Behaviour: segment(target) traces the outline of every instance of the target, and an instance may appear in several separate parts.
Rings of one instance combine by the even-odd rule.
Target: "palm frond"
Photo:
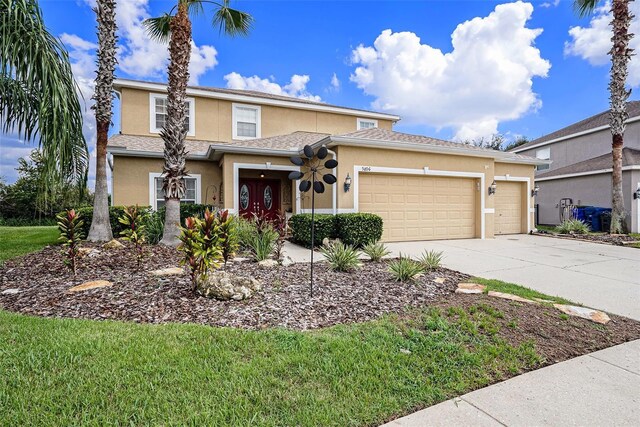
[[[220,31],[230,36],[234,36],[239,35],[244,36],[248,35],[253,23],[253,17],[247,13],[229,7],[229,0],[225,0],[216,11],[213,18],[213,25],[218,27]]]
[[[598,0],[575,0],[573,5],[574,9],[580,17],[585,17],[591,15],[595,10],[599,2]]]
[[[151,39],[156,40],[163,43],[168,43],[170,36],[170,23],[173,15],[166,13],[158,17],[149,18],[142,22],[147,32]]]
[[[2,131],[17,133],[20,138],[37,141],[44,158],[45,182],[45,194],[48,187],[71,177],[81,185],[85,185],[89,159],[88,151],[82,131],[82,109],[78,98],[79,90],[73,76],[67,51],[60,40],[48,32],[44,24],[41,12],[36,0],[0,0],[0,114],[3,118]]]
[[[205,13],[202,0],[185,0],[183,1],[187,1],[189,15],[192,16],[196,17],[202,15],[206,14]]]

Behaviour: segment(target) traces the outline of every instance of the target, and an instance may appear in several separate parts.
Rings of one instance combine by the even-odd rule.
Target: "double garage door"
[[[468,178],[362,173],[359,176],[359,211],[375,213],[383,217],[384,227],[382,239],[386,241],[408,241],[475,238],[480,236],[479,217],[479,195],[477,189],[477,180]],[[494,196],[495,209],[494,222],[495,235],[506,234],[517,234],[522,232],[523,215],[522,182],[511,182],[501,181]]]
[[[358,191],[359,211],[375,213],[381,216],[384,222],[383,241],[406,241],[473,238],[478,236],[476,229],[476,214],[478,210],[476,180],[467,178],[460,178],[363,173],[359,175]]]

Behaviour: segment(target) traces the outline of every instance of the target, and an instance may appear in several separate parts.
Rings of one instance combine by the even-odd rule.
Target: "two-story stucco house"
[[[304,145],[326,146],[339,163],[334,172],[339,181],[316,200],[317,211],[322,213],[369,212],[381,215],[384,221],[384,240],[401,241],[458,238],[490,238],[495,234],[526,233],[533,227],[533,205],[532,188],[535,166],[548,162],[530,157],[467,146],[423,136],[394,132],[393,125],[401,118],[393,115],[250,91],[197,87],[189,87],[187,91],[189,105],[187,146],[189,175],[184,203],[208,203],[244,215],[254,212],[281,210],[294,213],[307,212],[310,208],[309,195],[300,193],[296,184],[288,180],[288,172],[299,169],[289,161],[290,156],[298,154]],[[120,99],[121,130],[110,138],[108,147],[112,168],[112,200],[115,205],[140,204],[159,208],[164,202],[161,186],[163,143],[158,134],[166,119],[166,85],[118,79],[114,86]]]
[[[537,167],[535,180],[540,189],[536,199],[539,211],[538,216],[539,224],[557,225],[560,220],[560,209],[566,204],[594,206],[610,208],[612,187],[611,178],[612,167],[611,146],[611,135],[608,123],[610,111],[605,111],[525,144],[510,151],[541,159],[551,160],[551,164],[542,164]],[[640,101],[634,101],[627,104],[629,118],[624,138],[623,159],[623,191],[628,224],[632,232],[639,232],[640,222],[640,199],[635,195],[640,187]]]

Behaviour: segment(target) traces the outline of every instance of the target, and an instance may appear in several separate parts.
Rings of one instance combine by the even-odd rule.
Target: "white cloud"
[[[545,8],[557,7],[560,3],[560,0],[554,0],[551,2],[545,2],[540,5],[540,7]]]
[[[119,68],[130,76],[141,78],[165,78],[168,62],[168,45],[150,39],[142,22],[151,16],[148,7],[149,0],[118,0],[117,4],[116,13],[120,39]],[[217,52],[213,46],[207,45],[198,46],[192,41],[189,84],[197,85],[200,77],[217,65]]]
[[[330,82],[331,86],[331,89],[334,91],[339,91],[340,89],[341,83],[335,72],[334,72]]]
[[[543,30],[526,28],[526,24],[534,10],[532,4],[519,2],[499,5],[486,17],[478,17],[458,25],[452,35],[453,50],[447,54],[422,42],[413,32],[382,31],[372,46],[359,45],[352,53],[352,61],[357,67],[350,79],[367,94],[374,96],[373,108],[395,112],[403,117],[404,121],[454,129],[456,139],[471,139],[496,133],[500,121],[517,119],[528,112],[540,108],[541,102],[532,89],[532,77],[546,77],[550,66],[533,43]]]
[[[318,102],[321,101],[321,97],[308,92],[306,86],[310,80],[309,75],[300,75],[294,74],[291,78],[289,83],[283,86],[275,82],[275,78],[272,76],[269,78],[261,78],[255,75],[246,77],[234,72],[224,75],[224,78],[227,82],[227,87],[233,89],[251,90],[279,95],[294,97]]]
[[[600,66],[610,64],[610,59],[608,53],[612,46],[611,38],[612,32],[610,25],[612,18],[610,10],[610,3],[606,2],[602,7],[597,8],[594,15],[591,19],[588,26],[584,27],[577,26],[570,28],[569,33],[571,40],[565,43],[565,54],[570,55],[577,56],[587,61],[592,65]],[[630,86],[635,87],[640,86],[640,62],[635,54],[629,64],[629,74],[627,82]],[[640,47],[640,21],[635,17],[630,24],[630,32],[637,35],[630,42],[630,47],[637,52]],[[632,13],[637,16],[640,15],[640,2],[630,2],[629,6]]]

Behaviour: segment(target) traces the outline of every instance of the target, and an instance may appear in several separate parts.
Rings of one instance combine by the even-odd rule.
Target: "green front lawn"
[[[473,316],[431,309],[404,319],[390,317],[377,321],[306,332],[281,330],[249,331],[184,324],[144,325],[129,323],[37,318],[0,311],[0,418],[5,425],[289,425],[320,426],[378,425],[391,417],[433,404],[538,366],[541,361],[530,341],[514,347],[494,334],[480,333],[495,321],[500,312],[475,310]]]
[[[56,226],[40,226],[18,227],[6,227],[2,226],[0,229],[0,262],[18,256],[39,250],[48,245],[56,244],[59,234]]]

